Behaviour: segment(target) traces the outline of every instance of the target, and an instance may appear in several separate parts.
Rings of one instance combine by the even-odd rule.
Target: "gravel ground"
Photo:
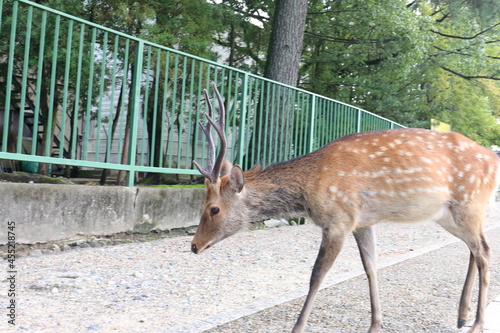
[[[319,246],[321,230],[313,225],[304,225],[243,232],[220,243],[198,256],[190,252],[191,237],[176,237],[145,242],[90,248],[78,248],[50,254],[43,254],[39,251],[17,259],[16,302],[16,329],[21,332],[80,332],[87,331],[110,332],[160,332],[199,321],[205,318],[267,300],[271,297],[307,287],[310,273]],[[439,250],[380,270],[380,287],[385,321],[384,332],[454,332],[457,304],[468,260],[468,251],[463,243],[454,243]],[[365,276],[359,276],[325,289],[319,295],[308,328],[310,332],[357,332],[366,330],[369,322],[369,302]],[[378,225],[379,261],[388,260],[452,238],[447,232],[432,224],[419,225]],[[290,330],[304,301],[302,297],[213,328],[209,332],[281,332]],[[362,268],[352,235],[328,276],[332,277]],[[491,273],[491,297],[500,294],[500,228],[495,228],[487,233],[494,251]],[[5,278],[0,284],[0,304],[8,305],[8,282]],[[494,228],[500,219],[500,205],[498,210],[487,219],[487,225]],[[0,332],[9,330],[5,316],[0,322]]]

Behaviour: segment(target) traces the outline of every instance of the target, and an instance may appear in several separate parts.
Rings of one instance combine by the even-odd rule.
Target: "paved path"
[[[191,236],[94,248],[82,248],[46,255],[22,256],[17,259],[16,298],[17,302],[16,329],[20,332],[221,332],[277,333],[290,331],[303,304],[311,269],[319,246],[321,230],[313,225],[242,232],[227,239],[199,255],[190,252]],[[468,249],[464,244],[434,224],[412,225],[381,224],[377,227],[378,243],[379,281],[384,322],[382,333],[435,332],[455,332],[457,306],[468,263]],[[370,310],[367,284],[354,239],[350,236],[320,291],[307,327],[307,332],[365,332],[369,325]],[[494,321],[500,313],[496,308],[500,292],[500,202],[486,220],[486,234],[493,252],[491,263],[490,305],[487,326],[491,333],[500,328]],[[3,309],[8,302],[9,281],[5,278],[0,280],[0,304]],[[13,330],[5,318],[0,321],[0,332]]]
[[[380,290],[384,316],[384,332],[455,332],[454,325],[462,281],[465,276],[468,254],[462,243],[453,237],[400,255],[379,261]],[[359,332],[367,329],[369,325],[369,309],[367,283],[362,269],[355,269],[344,273],[329,276],[322,285],[322,290],[315,303],[310,322],[306,330],[310,332]],[[303,287],[281,294],[262,299],[242,307],[203,318],[186,325],[165,330],[166,332],[285,332],[290,330],[307,293],[307,288]],[[492,223],[486,229],[489,242],[494,252],[492,263],[492,282],[491,291],[499,295],[488,306],[485,333],[500,333],[500,247],[500,223]],[[449,327],[443,327],[442,323],[434,324],[436,313],[448,316]],[[364,310],[355,302],[360,300],[363,304]],[[420,303],[420,309],[414,307],[416,303]],[[425,314],[432,314],[428,320]],[[452,315],[445,313],[451,309]],[[466,327],[461,332],[468,332]],[[448,294],[453,290],[453,295]]]

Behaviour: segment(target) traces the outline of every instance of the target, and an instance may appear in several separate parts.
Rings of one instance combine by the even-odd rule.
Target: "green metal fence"
[[[202,90],[209,89],[210,82],[215,82],[225,100],[227,114],[228,158],[246,168],[258,162],[265,165],[308,153],[341,136],[355,132],[402,127],[396,123],[355,107],[299,89],[277,83],[255,75],[136,38],[25,0],[0,1],[1,12],[0,21],[0,159],[94,168],[124,170],[129,172],[128,185],[133,186],[135,172],[198,174],[192,163],[194,158],[204,164],[206,156],[205,140],[197,124],[206,108]]]

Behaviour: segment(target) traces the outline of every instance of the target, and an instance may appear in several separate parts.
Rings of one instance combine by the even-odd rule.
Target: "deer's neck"
[[[254,221],[270,218],[286,218],[303,216],[307,216],[307,207],[306,203],[307,191],[307,182],[311,180],[308,173],[309,164],[313,165],[314,160],[314,156],[307,155],[307,158],[304,157],[284,163],[271,166],[264,170],[251,170],[245,173],[246,203],[249,217]]]

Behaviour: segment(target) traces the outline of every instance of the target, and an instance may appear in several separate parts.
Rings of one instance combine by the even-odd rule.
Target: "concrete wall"
[[[63,239],[78,235],[108,235],[121,232],[147,232],[153,230],[168,230],[193,226],[198,224],[201,208],[205,194],[205,188],[143,188],[111,187],[68,185],[0,183],[0,233],[0,244],[7,244],[7,221],[16,221],[16,241],[20,243],[32,243]]]

